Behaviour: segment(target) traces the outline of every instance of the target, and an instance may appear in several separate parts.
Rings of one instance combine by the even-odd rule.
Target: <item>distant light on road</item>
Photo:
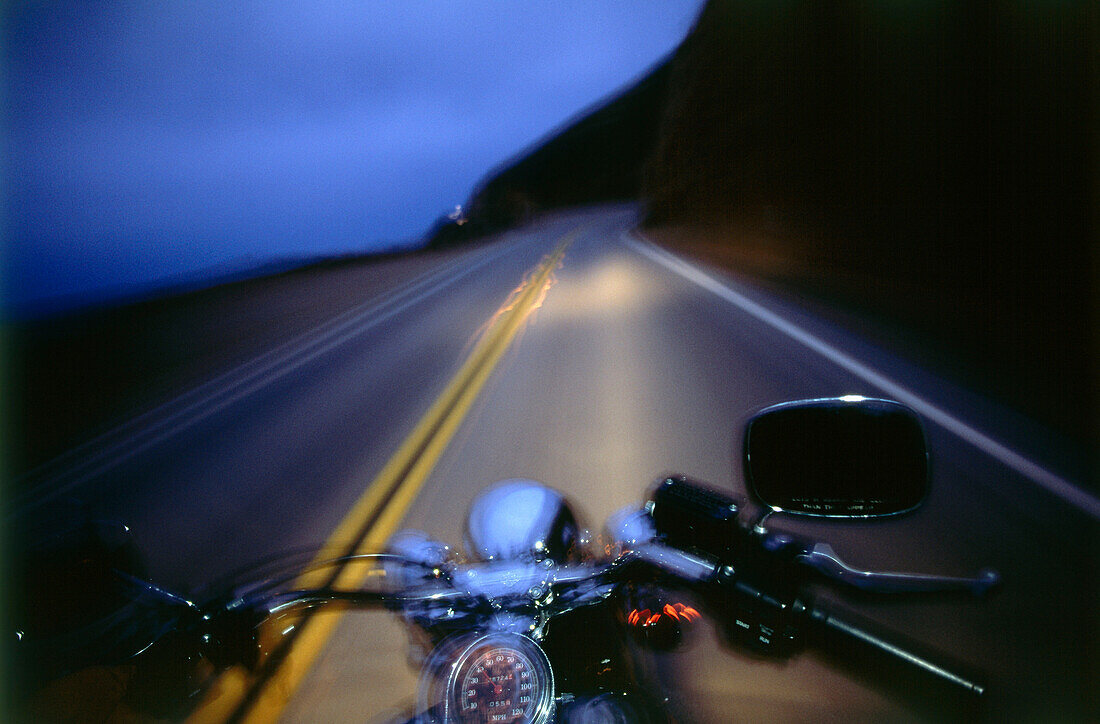
[[[454,209],[448,216],[448,218],[459,226],[464,225],[467,221],[462,205],[455,205]]]
[[[568,297],[563,296],[555,301],[555,314],[563,314],[571,318],[591,315],[594,310],[604,310],[610,313],[629,314],[649,309],[663,297],[662,290],[649,287],[634,266],[619,258],[613,258],[586,272],[574,282]]]

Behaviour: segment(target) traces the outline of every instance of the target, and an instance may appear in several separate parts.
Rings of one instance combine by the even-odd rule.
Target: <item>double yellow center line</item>
[[[540,306],[570,243],[575,239],[576,231],[560,241],[553,252],[535,268],[490,319],[482,336],[451,382],[341,522],[312,562],[293,584],[296,588],[332,587],[351,590],[362,585],[373,568],[367,563],[356,561],[336,567],[321,564],[349,554],[379,552],[398,527],[413,500],[474,403],[493,370],[532,312]],[[192,724],[243,722],[254,724],[276,721],[333,632],[341,616],[339,610],[331,606],[325,616],[304,614],[295,619],[279,618],[278,632],[269,627],[260,636],[276,642],[255,673],[238,666],[225,671],[209,689],[203,701],[187,720]]]

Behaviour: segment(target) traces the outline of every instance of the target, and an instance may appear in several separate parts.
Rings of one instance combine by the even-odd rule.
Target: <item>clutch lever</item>
[[[828,543],[817,542],[795,557],[797,561],[814,569],[832,579],[862,590],[887,593],[906,592],[968,591],[977,596],[983,595],[1001,582],[1000,574],[993,568],[984,568],[973,577],[953,577],[897,572],[879,572],[856,569],[843,561]]]

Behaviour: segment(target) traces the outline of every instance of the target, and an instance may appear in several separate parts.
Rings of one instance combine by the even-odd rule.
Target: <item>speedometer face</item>
[[[512,723],[531,720],[536,702],[534,695],[539,684],[537,672],[520,652],[509,648],[494,648],[481,653],[473,662],[461,685],[460,713],[467,721]]]
[[[473,643],[463,654],[456,663],[452,681],[452,705],[457,720],[482,724],[515,724],[521,722],[542,722],[548,720],[553,700],[553,679],[546,656],[535,643],[523,636],[505,634],[487,635]]]

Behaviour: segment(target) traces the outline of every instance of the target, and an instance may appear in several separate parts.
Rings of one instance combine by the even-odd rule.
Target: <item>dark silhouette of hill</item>
[[[641,82],[487,179],[472,196],[467,227],[439,229],[435,242],[444,243],[509,225],[545,208],[629,198],[644,200],[647,226],[670,244],[871,315],[987,394],[1000,398],[1091,446],[1097,437],[1097,349],[1095,136],[1097,7],[1095,3],[859,3],[846,0],[758,3],[711,0],[676,54]]]
[[[440,220],[428,235],[430,246],[447,246],[522,223],[542,210],[604,202],[637,199],[642,185],[643,163],[656,149],[660,127],[658,122],[667,104],[668,79],[672,69],[667,60],[634,85],[607,103],[590,112],[493,173],[473,192],[467,205],[465,224],[459,225],[446,218]]]
[[[724,226],[728,246],[737,247],[739,236],[754,236],[784,262],[774,272],[777,277],[887,318],[940,351],[978,387],[1009,401],[1086,442],[1095,440],[1096,387],[1093,204],[1095,63],[1095,4],[951,3],[940,6],[825,2],[755,4],[710,1],[695,29],[676,55],[659,148],[649,160],[644,194],[649,200],[649,223]]]

